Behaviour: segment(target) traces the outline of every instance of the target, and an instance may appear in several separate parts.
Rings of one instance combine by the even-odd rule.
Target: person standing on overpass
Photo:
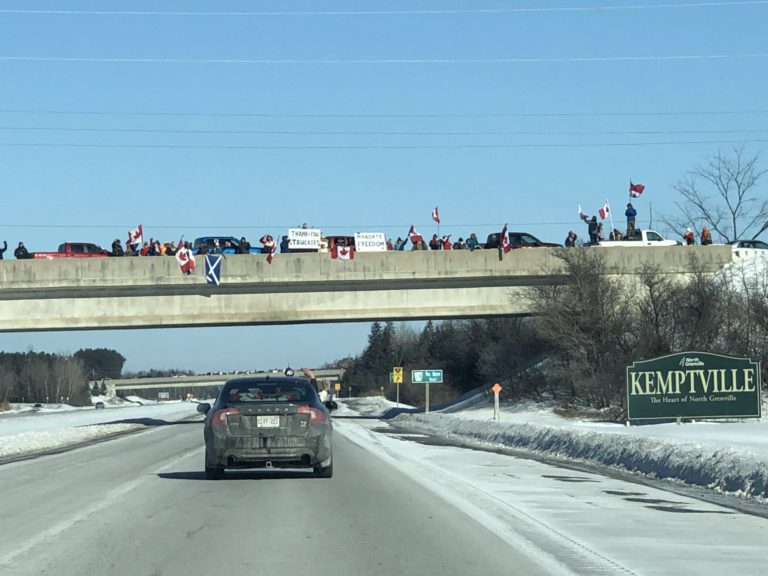
[[[626,235],[628,239],[634,239],[635,226],[637,211],[629,201],[625,214],[627,221],[627,233]]]

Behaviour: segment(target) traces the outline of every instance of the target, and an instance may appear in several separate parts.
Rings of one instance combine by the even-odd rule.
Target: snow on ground
[[[502,408],[499,421],[494,421],[490,400],[479,395],[458,413],[454,407],[438,412],[399,415],[391,422],[399,426],[489,447],[495,446],[508,447],[547,456],[574,460],[600,466],[609,466],[658,478],[664,478],[744,496],[768,499],[768,422],[761,420],[723,421],[705,421],[680,425],[667,423],[628,427],[617,423],[572,420],[556,415],[552,408],[529,404]]]
[[[177,421],[196,414],[196,402],[167,402],[142,405],[127,403],[119,407],[108,406],[104,409],[78,408],[61,405],[46,406],[38,411],[32,411],[31,406],[14,406],[10,412],[0,413],[0,458],[15,456],[31,452],[51,450],[124,432],[143,428],[155,421]]]
[[[524,404],[502,407],[499,421],[492,420],[492,406],[489,397],[479,395],[464,397],[459,403],[432,413],[399,413],[391,422],[395,425],[486,447],[508,447],[541,455],[579,461],[594,465],[615,467],[635,473],[670,479],[734,494],[768,500],[768,423],[764,420],[721,421],[703,421],[679,425],[671,423],[627,427],[617,423],[565,418],[556,414],[550,405]],[[176,421],[196,415],[196,402],[163,402],[142,405],[128,404],[119,408],[109,406],[102,410],[52,406],[33,413],[29,407],[17,407],[15,412],[0,414],[0,458],[36,451],[53,449],[143,427],[154,420]],[[335,415],[373,417],[396,414],[398,405],[381,397],[366,398],[338,399],[339,408]],[[399,409],[413,411],[412,407],[400,404]]]

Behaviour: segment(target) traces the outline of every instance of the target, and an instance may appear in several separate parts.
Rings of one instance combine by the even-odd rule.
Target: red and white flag
[[[603,207],[599,209],[598,213],[599,211],[600,218],[604,220],[609,214],[610,210],[608,202],[607,199]]]
[[[423,240],[423,236],[415,230],[414,226],[412,225],[411,224],[408,234],[408,236],[410,240],[414,245]]]
[[[342,246],[336,246],[335,244],[331,250],[331,257],[335,259],[344,260],[352,260],[354,257],[354,247]]]
[[[177,261],[180,266],[182,273],[189,275],[195,271],[196,264],[194,256],[191,250],[184,242],[182,237],[180,240],[175,256]]]
[[[640,196],[643,192],[646,187],[642,184],[634,184],[630,179],[629,194],[631,197],[636,198]]]
[[[267,253],[267,257],[266,260],[268,264],[271,264],[276,251],[277,243],[271,235],[265,235],[260,238],[260,241],[263,245],[262,249],[262,253]]]
[[[501,243],[500,245],[504,253],[508,253],[511,249],[508,233],[508,227],[506,222],[501,232]]]
[[[130,245],[134,245],[139,244],[140,246],[143,242],[143,235],[142,226],[141,224],[135,229],[129,230],[127,244]]]
[[[435,222],[439,224],[440,222],[440,220],[439,213],[437,205],[432,212],[432,218]]]

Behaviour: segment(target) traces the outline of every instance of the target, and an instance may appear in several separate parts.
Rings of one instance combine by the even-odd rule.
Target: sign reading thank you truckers
[[[761,416],[761,376],[760,363],[747,358],[739,358],[701,352],[685,352],[647,360],[634,362],[626,371],[627,401],[627,420],[648,419],[695,418],[744,418]]]

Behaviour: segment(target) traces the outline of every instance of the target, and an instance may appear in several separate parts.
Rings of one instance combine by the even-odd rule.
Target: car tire
[[[207,480],[220,480],[224,478],[224,468],[220,466],[209,466],[205,465],[205,475]]]
[[[333,478],[333,460],[331,463],[326,467],[315,466],[314,471],[315,477],[320,478]]]

